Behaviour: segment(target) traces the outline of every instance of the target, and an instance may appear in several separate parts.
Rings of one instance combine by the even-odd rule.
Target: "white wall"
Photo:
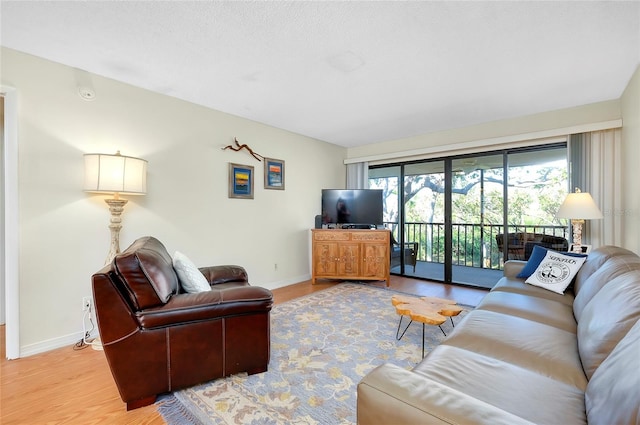
[[[621,104],[623,123],[622,133],[623,153],[623,183],[624,203],[620,218],[623,222],[623,243],[625,247],[640,254],[640,193],[637,188],[640,180],[640,170],[638,166],[640,162],[640,65],[632,77],[621,98]]]
[[[109,215],[104,196],[85,194],[83,190],[83,153],[116,153],[148,159],[148,195],[140,197],[130,197],[123,216],[121,248],[125,248],[139,236],[156,235],[172,254],[176,250],[184,251],[197,265],[238,264],[246,268],[253,284],[272,289],[310,278],[309,238],[315,215],[320,213],[320,192],[325,187],[344,187],[346,150],[340,147],[147,91],[94,75],[90,76],[97,98],[90,103],[78,97],[76,80],[77,70],[8,49],[2,48],[2,84],[15,87],[18,92],[20,277],[20,343],[22,356],[76,342],[82,335],[81,297],[91,295],[90,276],[104,264],[109,246]],[[263,164],[245,152],[222,151],[221,147],[233,142],[234,137],[250,146],[260,155],[285,160],[286,191],[264,190],[263,185]],[[251,200],[228,198],[228,162],[255,166],[255,198]]]

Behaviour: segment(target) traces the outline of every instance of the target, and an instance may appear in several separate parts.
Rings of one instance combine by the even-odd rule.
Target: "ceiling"
[[[143,88],[346,147],[362,145],[619,98],[640,61],[640,1],[585,1],[494,1],[387,1],[214,1],[1,1],[0,45]]]

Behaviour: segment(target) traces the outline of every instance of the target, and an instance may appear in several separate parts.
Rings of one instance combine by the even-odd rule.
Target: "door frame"
[[[3,275],[5,316],[6,320],[5,329],[5,346],[7,359],[15,359],[20,357],[19,318],[19,260],[18,175],[18,124],[17,91],[12,87],[0,85],[0,93],[4,99],[4,124],[3,163],[2,170],[4,183],[2,188],[3,192],[4,225],[3,241]]]

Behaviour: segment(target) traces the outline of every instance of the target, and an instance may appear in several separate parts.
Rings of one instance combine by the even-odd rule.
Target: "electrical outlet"
[[[91,311],[92,300],[91,297],[83,297],[82,302],[83,302],[82,307],[82,311]]]

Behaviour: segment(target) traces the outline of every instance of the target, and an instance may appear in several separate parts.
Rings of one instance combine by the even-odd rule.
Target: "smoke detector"
[[[95,99],[96,95],[94,90],[88,87],[79,87],[78,89],[78,93],[80,97],[86,101],[92,101]]]

